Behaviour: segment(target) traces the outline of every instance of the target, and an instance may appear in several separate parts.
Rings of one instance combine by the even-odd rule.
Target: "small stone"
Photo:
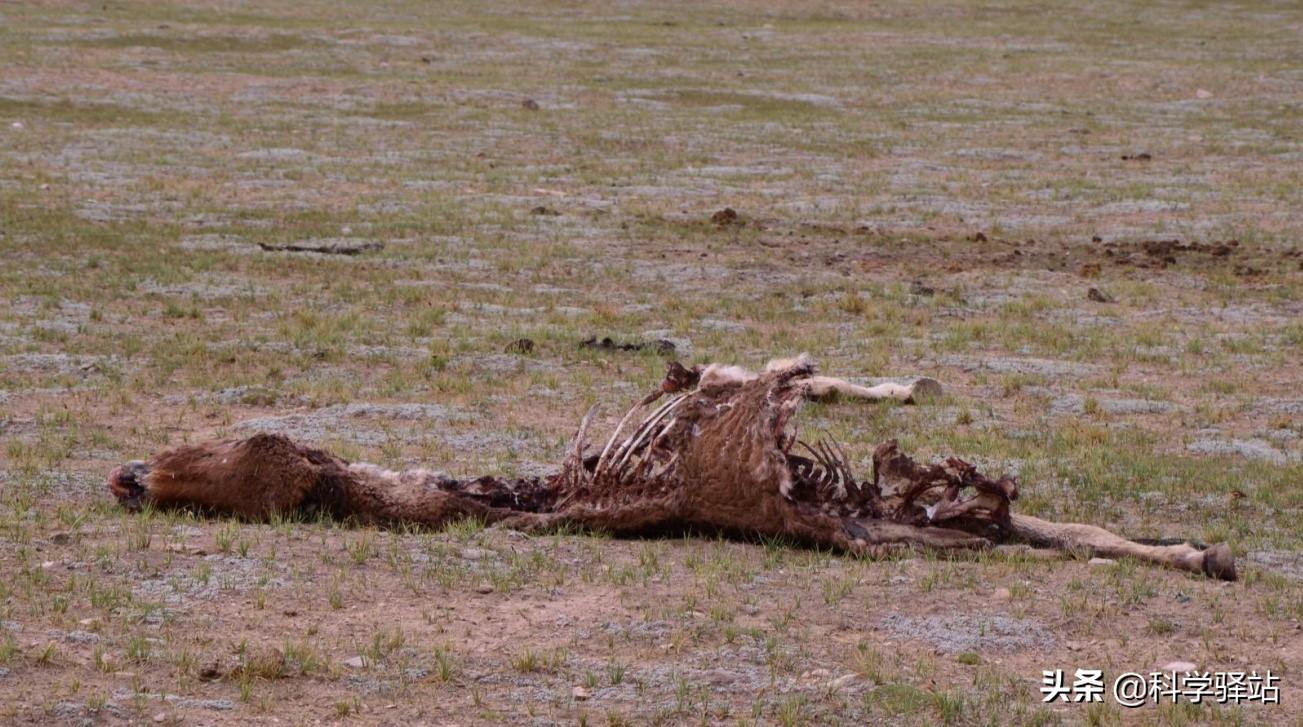
[[[343,664],[348,667],[358,669],[365,668],[370,666],[370,660],[363,656],[354,656],[344,660]]]
[[[462,559],[472,561],[479,561],[484,557],[485,553],[482,549],[476,548],[464,548],[460,554]]]
[[[214,681],[221,678],[225,672],[220,663],[216,661],[212,661],[203,665],[198,671],[198,678],[202,681]]]
[[[24,129],[24,125],[21,121],[16,121],[11,123],[11,128],[18,130]]]
[[[577,701],[585,701],[589,699],[590,695],[589,691],[584,686],[575,686],[572,690],[572,697]]]
[[[730,685],[737,681],[737,675],[724,669],[712,669],[700,674],[700,678],[712,686],[717,687],[722,687]]]
[[[848,673],[829,682],[829,688],[835,690],[839,690],[852,685],[859,679],[859,675],[854,673]]]
[[[51,535],[49,539],[52,544],[61,545],[66,544],[71,541],[71,537],[69,533],[63,532],[56,532]]]
[[[1203,89],[1197,89],[1195,94],[1196,98],[1201,99],[1209,99],[1213,97],[1213,93],[1207,90]]]
[[[726,207],[712,214],[711,222],[720,226],[724,226],[738,223],[739,216],[737,212],[730,207]]]
[[[158,723],[162,723],[166,720],[167,716],[165,712],[161,712],[156,714],[152,718],[154,722]]]
[[[486,584],[482,584],[476,587],[476,592],[480,594],[489,594],[493,593],[494,589],[492,585]]]
[[[993,593],[994,598],[997,600],[1011,600],[1011,591],[1007,588],[998,588]]]
[[[1099,557],[1092,557],[1088,562],[1089,565],[1094,566],[1103,566],[1115,564],[1115,561],[1110,559]]]
[[[1174,672],[1178,673],[1193,672],[1197,669],[1197,665],[1191,662],[1185,661],[1173,661],[1163,665],[1160,671],[1168,673]]]

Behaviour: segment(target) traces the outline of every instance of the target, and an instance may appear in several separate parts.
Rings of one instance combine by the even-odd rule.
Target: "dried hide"
[[[1187,544],[1155,546],[1133,542],[1091,526],[1054,523],[1011,513],[1018,489],[1013,477],[988,478],[960,458],[923,466],[901,452],[893,440],[876,448],[871,479],[856,479],[839,445],[799,441],[793,416],[820,380],[806,355],[758,375],[704,375],[672,363],[663,385],[628,412],[600,450],[589,451],[588,431],[593,412],[585,417],[558,474],[545,478],[459,480],[423,470],[395,472],[344,460],[273,435],[182,448],[161,454],[149,463],[131,462],[110,474],[110,488],[124,505],[192,506],[254,518],[298,508],[318,508],[367,523],[441,525],[454,518],[474,516],[501,526],[528,529],[572,525],[624,535],[696,531],[743,537],[784,537],[800,543],[873,556],[904,548],[979,550],[1010,539],[1067,552],[1133,557],[1216,577],[1235,579],[1233,556],[1224,544],[1206,550]],[[634,415],[660,401],[638,420]]]

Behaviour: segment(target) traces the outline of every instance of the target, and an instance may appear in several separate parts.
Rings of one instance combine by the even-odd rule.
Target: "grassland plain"
[[[1303,670],[1303,251],[1303,8],[1297,2],[1188,0],[656,3],[59,2],[0,2],[0,723],[25,724],[558,724],[1190,724],[1300,724]],[[662,374],[662,356],[580,348],[583,338],[609,335],[623,341],[674,340],[681,359],[761,365],[768,356],[811,351],[830,373],[858,377],[927,374],[948,384],[949,398],[932,406],[811,406],[805,424],[832,432],[865,470],[874,444],[891,436],[925,457],[952,453],[1023,477],[1022,511],[1106,525],[1127,534],[1231,541],[1245,566],[1233,585],[1128,564],[1049,563],[1015,558],[855,560],[801,549],[693,538],[629,542],[571,533],[531,537],[464,524],[441,532],[382,532],[319,521],[260,524],[115,510],[101,484],[110,466],[171,444],[270,429],[313,440],[352,458],[466,474],[546,470],[589,405],[606,401],[605,425]],[[1179,658],[1211,670],[1271,670],[1282,678],[1279,707],[1040,705],[1041,669],[1149,670]],[[260,245],[385,245],[355,256],[263,251]]]

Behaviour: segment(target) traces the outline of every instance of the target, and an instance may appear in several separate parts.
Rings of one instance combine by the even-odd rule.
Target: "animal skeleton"
[[[872,477],[857,479],[842,448],[833,441],[801,442],[792,418],[804,399],[841,395],[860,398],[912,400],[939,393],[940,385],[930,379],[867,388],[817,374],[812,359],[805,356],[772,363],[760,374],[724,365],[687,368],[671,362],[663,384],[628,411],[597,454],[587,454],[593,409],[583,418],[559,472],[549,477],[457,479],[426,470],[390,471],[366,463],[352,463],[277,435],[264,434],[167,450],[148,462],[129,462],[110,473],[109,488],[124,506],[192,507],[254,519],[297,509],[317,509],[365,523],[438,526],[469,515],[502,527],[537,530],[568,524],[624,536],[700,530],[741,537],[768,536],[875,557],[904,548],[955,551],[987,549],[1011,541],[1062,552],[1133,558],[1232,581],[1236,576],[1233,553],[1225,543],[1204,548],[1185,542],[1132,541],[1091,525],[1052,522],[1010,511],[1019,491],[1014,477],[989,478],[954,456],[934,466],[918,464],[889,440],[874,451]],[[624,435],[634,416],[668,394],[668,400],[650,410]]]

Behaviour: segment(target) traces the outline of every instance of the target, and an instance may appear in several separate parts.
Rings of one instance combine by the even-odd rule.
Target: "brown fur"
[[[109,487],[124,505],[189,506],[256,519],[309,507],[371,524],[414,524],[437,527],[455,518],[474,516],[508,527],[531,529],[565,523],[624,535],[691,530],[750,536],[784,537],[798,542],[873,555],[904,546],[945,550],[986,548],[1010,535],[1055,549],[1134,557],[1216,577],[1235,578],[1233,559],[1225,546],[1204,551],[1189,545],[1151,546],[1129,541],[1092,526],[1054,523],[1009,513],[1018,491],[1013,478],[989,479],[958,458],[931,467],[917,464],[889,442],[876,450],[873,481],[858,482],[835,444],[799,445],[791,418],[817,381],[813,363],[804,356],[755,375],[720,375],[710,368],[683,394],[684,369],[672,365],[666,383],[634,410],[669,392],[673,395],[622,437],[631,410],[598,455],[585,457],[589,416],[584,419],[571,451],[558,473],[548,478],[458,480],[424,470],[394,472],[345,460],[272,434],[172,449],[145,463],[131,462],[110,474]]]

